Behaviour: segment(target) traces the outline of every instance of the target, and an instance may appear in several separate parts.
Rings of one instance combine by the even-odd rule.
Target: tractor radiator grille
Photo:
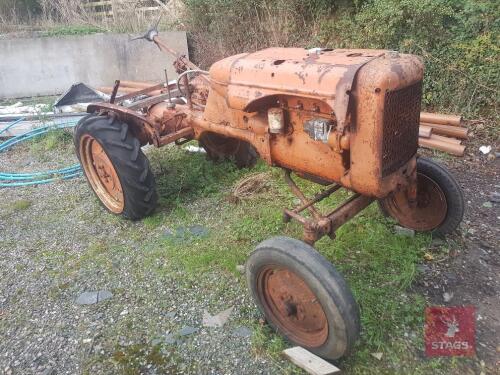
[[[416,153],[418,146],[419,120],[421,104],[422,82],[419,82],[410,86],[398,90],[390,91],[385,94],[383,121],[382,156],[382,176],[384,177],[394,172],[405,163]]]

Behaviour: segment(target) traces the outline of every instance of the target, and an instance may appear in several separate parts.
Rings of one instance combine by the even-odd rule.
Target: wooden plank
[[[290,348],[283,351],[283,354],[296,365],[304,370],[310,374],[315,375],[327,375],[339,373],[340,369],[312,353],[301,347],[297,346],[297,347]]]

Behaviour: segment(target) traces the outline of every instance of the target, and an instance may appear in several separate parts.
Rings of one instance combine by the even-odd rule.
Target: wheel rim
[[[417,178],[417,200],[416,205],[410,205],[407,198],[405,189],[393,194],[384,200],[384,206],[388,213],[399,222],[402,226],[418,231],[430,231],[435,229],[441,225],[446,218],[447,210],[447,204],[445,194],[436,182],[427,176],[418,173]]]
[[[265,311],[266,317],[291,340],[302,346],[313,348],[321,346],[328,339],[328,322],[324,311],[317,297],[300,277],[288,269],[275,266],[268,266],[260,272],[257,280],[258,284],[257,291]]]
[[[124,206],[124,195],[120,181],[116,171],[111,161],[98,141],[92,136],[85,134],[80,140],[80,157],[82,166],[89,181],[93,189],[106,207],[111,211],[115,213],[122,213]]]

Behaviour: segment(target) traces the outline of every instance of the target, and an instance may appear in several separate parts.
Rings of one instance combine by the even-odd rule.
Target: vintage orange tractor
[[[423,64],[417,56],[382,50],[274,48],[231,56],[213,64],[208,72],[199,69],[184,56],[179,56],[162,43],[156,30],[152,28],[144,38],[155,43],[161,50],[176,55],[175,67],[179,75],[176,81],[164,82],[118,97],[119,80],[115,85],[110,101],[88,105],[89,115],[80,121],[75,131],[75,147],[89,184],[105,207],[113,213],[135,220],[151,214],[157,202],[154,176],[141,146],[151,144],[157,147],[196,139],[211,158],[233,158],[240,167],[251,167],[259,155],[268,165],[284,168],[286,181],[301,202],[296,208],[284,210],[284,220],[298,220],[304,227],[304,242],[286,237],[271,238],[259,244],[246,263],[247,282],[256,302],[270,324],[290,341],[328,359],[337,359],[350,351],[359,335],[360,327],[359,309],[345,281],[332,265],[311,246],[324,235],[334,238],[338,228],[377,199],[384,213],[391,216],[404,227],[441,235],[454,231],[463,217],[463,197],[459,186],[446,169],[417,155],[423,72]],[[314,205],[341,188],[351,191],[353,195],[329,213],[321,213]],[[305,197],[291,177],[292,172],[297,176],[325,185],[324,189],[311,199]],[[145,96],[160,89],[161,94]]]

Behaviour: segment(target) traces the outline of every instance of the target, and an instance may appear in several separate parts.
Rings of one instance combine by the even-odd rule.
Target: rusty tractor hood
[[[383,50],[359,49],[325,49],[313,51],[301,48],[270,48],[252,53],[244,53],[226,58],[213,64],[210,70],[211,87],[227,99],[229,108],[252,111],[251,103],[266,96],[279,94],[296,95],[320,98],[333,106],[338,120],[344,119],[349,99],[349,95],[356,73],[360,67],[372,60],[383,56],[389,51]]]
[[[244,53],[226,58],[215,63],[210,69],[210,76],[212,87],[227,98],[229,107],[236,109],[244,110],[250,102],[263,96],[275,94],[292,94],[304,96],[318,97],[327,101],[335,99],[338,87],[353,81],[356,71],[363,65],[377,57],[384,55],[388,51],[382,50],[356,49],[346,49],[322,50],[314,53],[302,48],[268,48],[254,53]]]

